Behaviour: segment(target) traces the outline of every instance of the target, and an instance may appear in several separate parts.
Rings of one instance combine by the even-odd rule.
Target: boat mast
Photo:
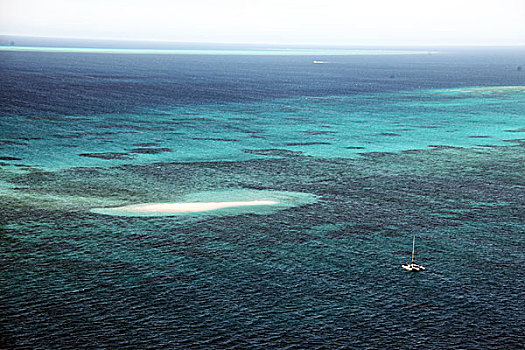
[[[413,237],[413,245],[412,254],[412,258],[411,262],[414,263],[414,258],[415,242],[415,234]]]

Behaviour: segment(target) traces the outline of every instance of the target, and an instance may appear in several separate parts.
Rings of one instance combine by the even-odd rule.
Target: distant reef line
[[[333,56],[337,55],[341,56],[346,55],[404,55],[427,54],[434,54],[438,51],[414,50],[397,50],[375,49],[150,49],[108,48],[82,47],[63,47],[41,46],[0,46],[0,51],[29,52],[51,52],[74,53],[100,53],[123,54],[143,54],[194,55],[298,55],[320,55]]]

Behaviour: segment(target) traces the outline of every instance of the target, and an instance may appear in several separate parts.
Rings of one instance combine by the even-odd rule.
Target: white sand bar
[[[140,213],[185,213],[209,211],[214,210],[233,207],[251,206],[274,205],[280,203],[272,200],[253,200],[251,201],[214,202],[175,203],[157,203],[133,205],[111,208],[106,208],[106,211],[122,211]]]

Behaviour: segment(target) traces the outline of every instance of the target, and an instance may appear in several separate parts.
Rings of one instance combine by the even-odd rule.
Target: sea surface
[[[16,50],[3,47],[0,58],[0,349],[143,349],[523,349],[525,339],[525,48],[447,48],[388,50],[355,49],[273,51],[269,55],[256,48],[202,52],[202,47],[189,52],[50,49]],[[210,212],[159,216],[110,215],[105,208],[145,203],[265,200],[278,200],[280,205],[230,208]],[[416,235],[416,261],[427,267],[423,273],[406,273],[400,266],[410,261],[412,236]]]

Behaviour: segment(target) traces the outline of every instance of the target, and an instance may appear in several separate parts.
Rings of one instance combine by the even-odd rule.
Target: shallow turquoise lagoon
[[[174,107],[160,107],[132,114],[109,114],[84,116],[50,117],[36,115],[1,119],[4,140],[3,153],[20,158],[19,164],[46,169],[60,169],[82,166],[109,166],[121,164],[146,164],[156,162],[235,161],[287,155],[299,155],[332,158],[360,156],[376,152],[395,152],[436,147],[487,147],[504,145],[522,137],[525,120],[525,87],[513,87],[471,88],[346,96],[289,98],[250,103],[236,103]]]

